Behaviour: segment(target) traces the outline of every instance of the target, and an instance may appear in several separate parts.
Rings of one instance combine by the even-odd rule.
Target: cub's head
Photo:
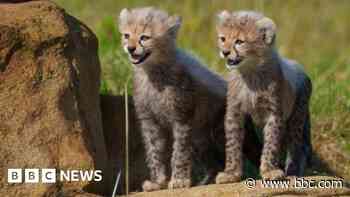
[[[138,8],[130,10],[126,9],[122,10],[119,16],[119,30],[122,35],[122,44],[125,51],[129,56],[130,61],[135,65],[140,65],[150,63],[156,63],[169,53],[169,50],[176,48],[175,44],[177,32],[181,25],[181,18],[178,16],[169,16],[166,12],[150,7]]]
[[[216,26],[218,38],[218,44],[220,51],[220,56],[227,60],[226,66],[230,69],[248,66],[249,65],[258,65],[274,46],[274,44],[276,33],[276,26],[272,20],[259,13],[251,11],[240,11],[231,13],[227,11],[223,11],[218,14],[218,18]]]

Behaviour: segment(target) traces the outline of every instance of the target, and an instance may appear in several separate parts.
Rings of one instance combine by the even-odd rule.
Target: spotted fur
[[[219,166],[214,149],[218,135],[224,135],[223,126],[220,134],[217,129],[223,124],[227,84],[222,78],[210,71],[201,63],[190,55],[184,52],[176,47],[176,35],[181,23],[180,16],[169,16],[163,11],[152,8],[138,8],[130,10],[125,9],[121,12],[119,22],[119,29],[123,36],[122,40],[123,46],[128,54],[134,66],[133,93],[137,115],[141,128],[146,149],[147,163],[150,170],[150,180],[146,180],[142,186],[145,191],[159,190],[166,187],[171,188],[189,187],[192,183],[191,176],[193,159],[200,158],[207,168],[208,177],[216,178],[214,172],[218,172],[217,166]],[[170,180],[167,172],[168,160],[170,160],[171,174]]]
[[[244,116],[250,115],[257,126],[263,129],[264,144],[261,159],[260,171],[263,179],[277,179],[289,175],[302,175],[311,150],[310,142],[309,101],[312,89],[311,81],[305,73],[296,62],[280,57],[275,47],[276,26],[272,20],[257,12],[248,11],[232,12],[224,11],[219,14],[219,19],[217,24],[218,40],[220,51],[220,56],[227,60],[226,66],[231,70],[229,81],[227,99],[227,108],[225,120],[226,144],[226,163],[225,170],[216,176],[216,183],[222,183],[235,182],[240,180],[242,176],[243,162],[242,143],[246,131],[242,125]],[[284,172],[280,167],[281,150],[287,148],[288,155]],[[282,146],[285,141],[287,146]]]

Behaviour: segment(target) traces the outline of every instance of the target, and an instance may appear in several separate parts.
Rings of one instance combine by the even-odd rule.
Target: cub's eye
[[[226,40],[226,38],[222,36],[220,36],[219,39],[221,42],[225,42]]]
[[[238,38],[235,42],[235,44],[240,45],[244,43],[244,41],[239,39]]]
[[[131,34],[123,34],[123,36],[125,39],[129,39],[130,35]]]
[[[151,37],[150,36],[142,35],[140,38],[141,41],[146,41],[150,39]]]

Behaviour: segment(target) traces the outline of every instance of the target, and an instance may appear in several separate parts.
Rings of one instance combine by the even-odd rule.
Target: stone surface
[[[165,190],[153,192],[145,193],[136,193],[128,196],[131,197],[167,197],[171,196],[192,197],[234,197],[238,196],[253,197],[280,196],[346,196],[350,196],[350,190],[348,186],[344,183],[342,188],[338,185],[340,187],[331,189],[313,188],[298,188],[294,187],[295,183],[295,179],[291,176],[290,181],[289,188],[282,188],[282,186],[273,189],[265,187],[261,184],[261,181],[257,181],[257,185],[252,188],[248,188],[247,184],[244,181],[239,183],[232,184],[216,185],[212,185],[197,187],[193,187],[189,189]],[[313,180],[318,183],[325,180],[338,180],[333,177],[328,177],[316,176],[314,177],[304,177],[304,181],[308,180],[309,181]]]
[[[90,182],[58,182],[54,184],[7,184],[7,168],[40,168],[73,169],[103,169],[107,158],[103,138],[99,96],[100,66],[97,53],[97,39],[89,29],[77,20],[66,13],[54,3],[49,1],[33,1],[22,3],[0,3],[0,10],[0,150],[0,196],[50,196],[70,190],[83,190],[101,193],[105,191],[104,184]]]

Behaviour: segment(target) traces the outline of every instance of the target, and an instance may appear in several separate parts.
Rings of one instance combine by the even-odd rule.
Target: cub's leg
[[[220,172],[216,178],[216,183],[220,184],[227,183],[237,182],[241,179],[243,172],[243,144],[245,132],[244,125],[244,113],[240,112],[240,108],[238,103],[228,103],[228,108],[226,113],[225,122],[225,136],[226,140],[225,147],[226,157],[225,168],[224,172]]]
[[[303,176],[305,168],[311,155],[310,129],[310,125],[309,112],[307,108],[306,104],[297,103],[297,106],[292,116],[288,122],[288,127],[287,129],[289,142],[287,146],[287,157],[285,171],[288,176]]]
[[[271,115],[266,124],[263,131],[264,133],[264,142],[262,155],[261,159],[260,172],[263,179],[279,179],[284,177],[284,173],[279,167],[279,163],[282,143],[281,143],[283,131],[283,123],[282,116],[275,114]]]
[[[150,191],[159,190],[166,187],[166,183],[167,179],[166,172],[165,155],[164,155],[166,139],[161,135],[161,130],[159,126],[151,119],[146,119],[141,121],[141,128],[144,142],[146,151],[146,158],[147,164],[150,170],[150,180],[145,180],[142,187],[144,191]]]
[[[168,185],[168,188],[171,189],[182,188],[191,186],[191,174],[192,162],[191,151],[192,153],[191,146],[191,128],[188,124],[184,124],[179,122],[175,122],[173,128],[173,136],[174,140],[173,145],[173,151],[171,161],[171,165],[172,173],[171,180]]]

